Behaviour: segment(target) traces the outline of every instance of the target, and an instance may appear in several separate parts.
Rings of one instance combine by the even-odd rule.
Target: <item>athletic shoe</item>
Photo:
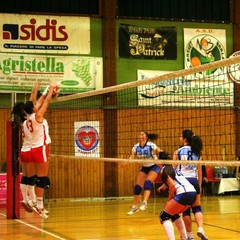
[[[132,209],[127,213],[127,215],[131,215],[139,211],[139,209],[136,205],[135,207],[130,208]]]
[[[44,211],[44,209],[40,209],[37,205],[33,207],[34,210],[41,218],[46,219],[48,218],[48,216]]]
[[[33,210],[29,205],[27,202],[23,201],[21,203],[22,206],[27,212],[32,213],[33,211]]]
[[[48,215],[49,213],[49,211],[48,210],[44,208],[44,210],[43,208],[44,213]]]
[[[199,235],[197,236],[201,238],[201,240],[208,240],[208,238],[205,233],[202,229],[198,229],[197,235]]]
[[[143,201],[140,207],[141,212],[142,211],[145,211],[147,207],[147,203],[144,201]]]
[[[30,200],[31,201],[28,201],[29,206],[33,209],[34,212],[38,214],[38,215],[44,219],[47,219],[48,217],[48,216],[44,211],[44,209],[40,209],[35,202],[34,202]]]

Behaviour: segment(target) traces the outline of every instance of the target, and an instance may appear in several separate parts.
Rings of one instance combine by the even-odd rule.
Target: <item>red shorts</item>
[[[49,156],[49,150],[48,145],[46,145],[36,148],[32,148],[31,150],[33,162],[38,163],[48,162]]]
[[[21,150],[19,157],[20,155],[20,157],[21,162],[30,163],[28,162],[33,162],[31,151],[22,152]]]

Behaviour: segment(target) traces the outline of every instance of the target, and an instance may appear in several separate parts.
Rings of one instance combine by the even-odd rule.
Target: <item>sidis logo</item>
[[[94,150],[98,145],[99,141],[99,135],[97,131],[94,127],[88,126],[81,126],[77,131],[75,135],[75,142],[78,147],[83,151],[89,152]]]
[[[42,41],[55,41],[53,42],[65,41],[68,39],[68,35],[66,31],[66,26],[62,25],[58,26],[58,24],[57,20],[53,19],[52,20],[48,19],[45,20],[45,24],[38,25],[37,21],[35,18],[31,18],[28,24],[24,24],[20,25],[16,24],[4,24],[3,27],[3,39],[6,40],[16,40],[29,41],[29,40],[33,41],[37,40]]]

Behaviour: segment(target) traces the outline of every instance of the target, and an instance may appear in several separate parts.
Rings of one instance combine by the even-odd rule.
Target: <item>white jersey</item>
[[[132,151],[136,153],[137,158],[143,160],[148,159],[153,160],[154,158],[152,152],[157,149],[157,145],[155,143],[151,142],[147,142],[142,148],[139,143],[134,145],[132,149]],[[145,167],[149,167],[154,165],[154,163],[144,163],[143,166]]]
[[[43,124],[45,128],[46,136],[46,144],[50,144],[51,143],[51,139],[49,133],[49,127],[48,123],[46,119],[43,119]]]
[[[21,151],[24,152],[30,151],[32,146],[31,143],[31,134],[28,128],[27,127],[27,121],[25,120],[22,125],[22,140],[23,140],[22,144]]]
[[[34,113],[29,115],[28,116],[27,121],[27,125],[29,130],[31,133],[32,148],[35,148],[40,147],[46,145],[46,134],[45,127],[43,123],[44,122],[38,122],[36,119],[36,114]]]
[[[176,171],[176,174],[174,182],[175,189],[175,193],[176,195],[188,192],[196,192],[195,188],[194,187],[180,172]]]
[[[191,146],[187,145],[178,149],[178,159],[180,160],[197,161],[201,158],[200,157],[193,153],[191,149]],[[185,177],[196,178],[198,177],[198,171],[197,173],[198,167],[195,165],[190,165],[192,164],[187,165],[183,164],[184,165],[178,165],[176,169],[182,173]]]

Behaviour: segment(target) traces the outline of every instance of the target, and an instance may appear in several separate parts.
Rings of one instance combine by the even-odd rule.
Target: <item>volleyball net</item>
[[[97,177],[101,179],[107,172],[106,165],[100,165],[107,162],[118,163],[122,162],[135,163],[141,163],[145,160],[129,160],[132,148],[138,141],[138,136],[141,131],[158,134],[159,138],[154,141],[161,149],[172,154],[180,146],[179,138],[183,129],[190,129],[203,140],[204,147],[202,153],[202,161],[193,164],[201,164],[213,166],[225,166],[229,168],[229,172],[233,172],[236,167],[240,166],[238,159],[240,152],[239,146],[240,140],[240,118],[239,114],[240,104],[240,99],[238,82],[240,82],[239,76],[240,56],[238,56],[178,71],[168,72],[138,70],[136,80],[127,83],[105,88],[99,90],[59,97],[52,102],[47,117],[50,127],[52,142],[50,147],[52,159],[56,159],[56,165],[61,164],[60,168],[65,166],[73,170],[75,175],[81,172],[83,167],[88,172],[94,171],[97,176],[90,175],[89,178]],[[120,188],[126,184],[127,179],[134,179],[129,182],[129,191],[119,190],[119,194],[131,194],[137,167],[129,167],[129,173],[123,170],[115,164],[111,174],[116,174]],[[171,160],[161,160],[152,162],[163,163],[171,163]],[[49,170],[52,178],[56,176],[56,170]],[[83,165],[83,161],[88,163]]]

